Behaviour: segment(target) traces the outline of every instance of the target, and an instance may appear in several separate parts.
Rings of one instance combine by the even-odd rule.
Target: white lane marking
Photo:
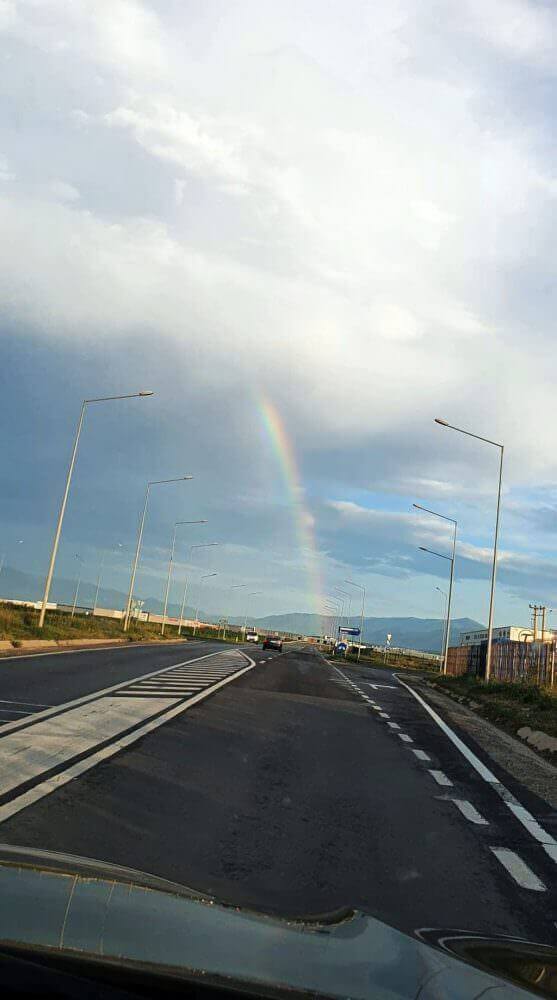
[[[1,711],[4,704],[16,704],[23,705],[40,708],[48,708],[53,706],[49,705],[36,703],[32,703],[22,700],[17,700],[0,699],[0,709]]]
[[[381,717],[386,719],[390,718],[390,716],[389,714],[382,711],[381,710],[380,715]]]
[[[9,733],[27,727],[39,720],[47,718],[61,711],[83,704],[132,685],[140,681],[163,674],[175,667],[184,665],[182,663],[167,666],[140,676],[135,677],[103,689],[85,695],[73,700],[33,714],[24,721],[16,721],[3,726],[0,733],[0,741]],[[222,651],[218,650],[183,662],[188,663],[198,662],[217,655],[221,655]]]
[[[488,825],[487,821],[476,809],[471,802],[466,800],[452,799],[454,803],[459,809],[462,814],[470,821],[478,825]]]
[[[181,714],[225,685],[230,683],[254,667],[256,663],[247,654],[241,653],[248,661],[248,665],[232,676],[223,679],[186,701],[174,706],[155,719],[148,721],[138,729],[88,757],[82,761],[69,767],[51,778],[47,779],[11,801],[0,807],[0,823],[96,766],[99,763],[111,757],[175,717]]]
[[[387,725],[391,728],[396,730],[400,729],[400,726],[396,723],[392,722],[388,722]]]
[[[416,755],[417,758],[423,761],[430,761],[431,759],[429,755],[422,750],[418,749],[410,748],[412,752]]]
[[[381,688],[396,689],[397,685],[379,684],[368,682],[367,682],[370,687],[376,690],[376,689]]]
[[[174,639],[167,642],[153,642],[121,644],[103,647],[98,646],[82,649],[76,648],[52,650],[38,653],[24,653],[7,656],[0,655],[0,665],[4,662],[15,660],[22,660],[47,656],[109,651],[114,652],[119,650],[130,651],[134,649],[149,647],[153,648],[155,647],[171,645],[178,645],[182,646],[186,645],[186,641],[178,641]],[[199,641],[194,642],[195,645],[199,645]]]
[[[4,708],[0,706],[0,716],[3,714],[13,714],[22,715],[26,716],[30,714],[34,714],[27,711],[21,710],[17,710]]]
[[[527,831],[538,841],[539,837],[534,834],[534,828],[542,832],[544,836],[543,846],[550,857],[557,863],[557,841],[543,829],[528,810],[522,807],[514,795],[509,791],[456,734],[421,696],[395,674],[398,683],[405,687],[424,708],[460,752],[477,772],[497,793]],[[516,811],[510,807],[513,806],[521,807]]]
[[[440,770],[429,770],[430,774],[439,785],[448,787],[453,785],[452,781]]]
[[[515,852],[505,848],[500,848],[490,847],[492,852],[520,886],[533,891],[546,891],[546,886],[534,873]]]
[[[408,743],[412,743],[413,739],[408,735],[403,733],[398,733],[399,738],[404,742]]]

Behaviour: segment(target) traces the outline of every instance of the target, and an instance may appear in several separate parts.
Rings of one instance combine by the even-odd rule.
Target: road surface
[[[4,723],[0,728],[0,842],[81,855],[140,869],[218,896],[222,900],[285,915],[311,915],[344,906],[358,907],[401,929],[458,928],[488,934],[505,934],[556,945],[557,821],[549,806],[516,784],[481,751],[443,722],[388,670],[369,671],[366,677],[332,666],[312,650],[264,651],[257,647],[192,642],[185,645],[143,646],[0,661],[0,694]]]

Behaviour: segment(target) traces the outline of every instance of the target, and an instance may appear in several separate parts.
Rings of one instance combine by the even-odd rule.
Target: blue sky
[[[15,568],[44,573],[75,422],[83,397],[152,388],[156,397],[96,407],[87,417],[56,572],[71,577],[77,552],[84,557],[84,577],[94,581],[101,552],[120,543],[124,551],[108,563],[106,583],[125,590],[145,481],[192,473],[193,482],[156,492],[148,520],[139,588],[145,595],[163,593],[167,549],[174,520],[205,518],[210,522],[180,539],[176,584],[185,575],[187,542],[219,541],[194,569],[218,572],[205,593],[207,611],[227,608],[235,583],[260,592],[254,614],[315,609],[286,484],[257,412],[258,391],[263,386],[280,413],[297,455],[326,591],[349,576],[367,584],[369,614],[439,616],[445,566],[417,550],[449,543],[442,524],[410,512],[413,500],[458,518],[460,535],[454,613],[486,620],[497,467],[496,451],[434,425],[435,415],[506,444],[505,487],[496,619],[526,624],[528,601],[557,604],[557,449],[553,376],[557,184],[554,135],[557,17],[554,5],[523,0],[466,0],[426,5],[408,0],[334,5],[213,0],[187,5],[178,2],[0,0],[0,213],[3,237],[0,252],[3,459],[0,475],[0,548]]]

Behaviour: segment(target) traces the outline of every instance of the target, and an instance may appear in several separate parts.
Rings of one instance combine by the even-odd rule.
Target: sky
[[[189,573],[194,594],[202,573],[217,573],[203,587],[204,608],[236,615],[322,610],[324,597],[350,579],[366,587],[366,614],[441,617],[449,563],[420,551],[420,545],[448,553],[450,525],[411,509],[414,501],[459,520],[453,614],[487,621],[499,450],[433,423],[435,416],[506,445],[495,623],[528,624],[530,601],[557,607],[557,435],[553,365],[556,309],[557,177],[555,146],[557,8],[540,0],[444,0],[440,2],[275,0],[0,0],[0,315],[3,459],[0,470],[0,550],[12,567],[39,575],[45,572],[75,426],[82,399],[152,389],[155,396],[88,407],[55,572],[69,578],[82,559],[84,577],[92,582],[106,550],[105,584],[125,591],[146,481],[190,474],[193,480],[152,490],[137,595],[162,595],[174,522],[206,518],[207,525],[178,528],[175,596]],[[218,545],[189,552],[204,540]]]

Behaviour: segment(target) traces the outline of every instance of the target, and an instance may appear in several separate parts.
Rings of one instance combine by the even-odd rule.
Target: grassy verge
[[[47,612],[43,629],[38,628],[39,612],[32,609],[16,607],[0,603],[0,639],[16,642],[27,639],[63,640],[72,639],[83,639],[84,643],[93,638],[120,639],[124,636],[120,620],[81,615],[77,614],[72,618],[71,613],[54,610]],[[127,637],[132,641],[172,640],[177,637],[177,627],[172,625],[166,627],[164,638],[160,634],[160,624],[146,622],[132,621]],[[197,629],[196,639],[216,639],[216,633],[210,630]],[[182,628],[182,636],[188,638],[192,636],[194,629]],[[235,637],[227,636],[226,642],[234,642]]]
[[[551,736],[557,737],[557,694],[530,684],[492,682],[488,684],[474,677],[464,676],[460,677],[438,676],[434,682],[437,689],[448,693],[468,704],[492,722],[514,735],[519,728],[528,726],[535,730],[540,730]]]
[[[349,654],[346,658],[342,656],[334,657],[340,664],[344,663],[359,664],[363,667],[365,666],[389,670],[398,669],[419,670],[423,672],[438,672],[439,667],[437,661],[394,652],[389,653],[386,662],[383,653],[372,651],[361,655],[359,662],[356,654]]]

